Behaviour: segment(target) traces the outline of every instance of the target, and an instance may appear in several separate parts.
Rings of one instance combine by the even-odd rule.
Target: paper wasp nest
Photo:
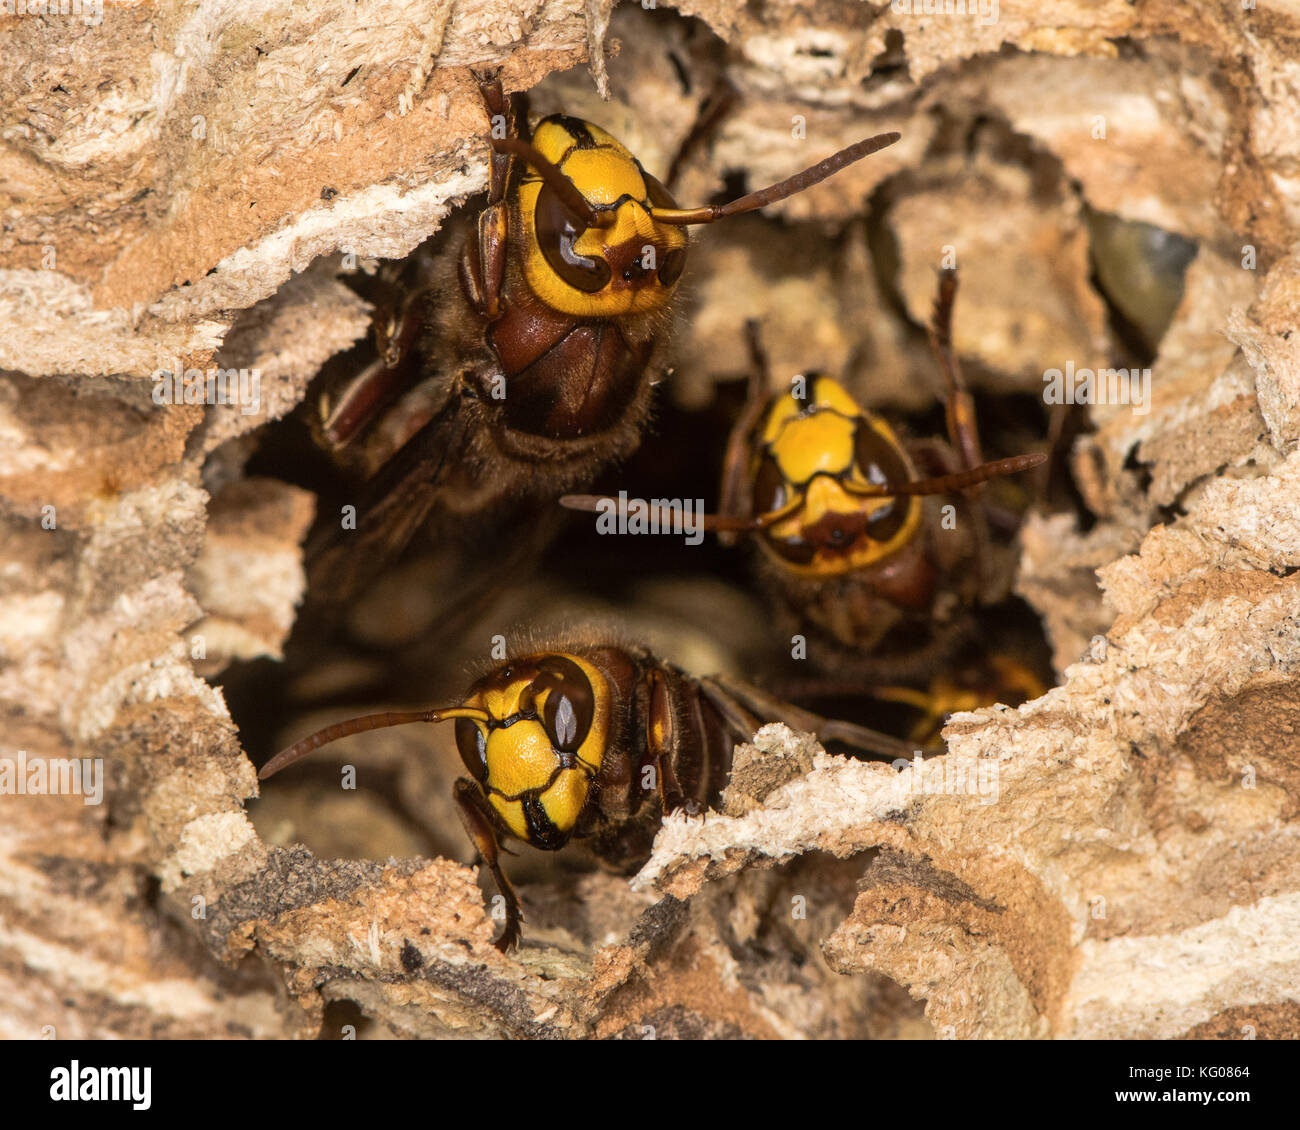
[[[1300,257],[1300,18],[1288,6],[1011,0],[948,15],[883,3],[624,5],[566,0],[385,5],[325,0],[292,8],[168,3],[104,9],[102,19],[8,18],[0,54],[0,756],[103,759],[103,804],[72,796],[0,796],[0,1032],[21,1036],[309,1036],[350,1023],[369,1035],[1207,1037],[1300,1036],[1300,588]],[[303,591],[299,544],[314,512],[309,493],[243,472],[259,427],[293,409],[322,363],[365,334],[369,310],[340,280],[341,260],[403,257],[487,182],[482,114],[471,72],[497,68],[541,108],[597,119],[658,170],[688,133],[706,85],[724,73],[742,96],[686,167],[681,197],[707,199],[729,175],[769,184],[803,160],[885,128],[902,131],[900,144],[778,209],[788,235],[773,244],[760,217],[701,237],[674,356],[677,401],[705,404],[721,357],[743,358],[742,321],[761,318],[776,371],[849,372],[864,399],[916,408],[933,398],[921,336],[937,262],[952,247],[963,271],[956,344],[990,397],[1038,396],[1052,364],[1104,365],[1114,329],[1097,280],[1138,271],[1123,257],[1094,261],[1109,225],[1135,220],[1195,245],[1152,366],[1150,411],[1096,404],[1069,458],[1078,509],[1028,521],[1018,589],[1042,618],[1061,684],[1027,706],[954,716],[947,757],[919,772],[829,757],[807,738],[770,726],[742,753],[721,814],[669,820],[637,879],[564,871],[526,887],[530,946],[502,957],[472,868],[370,812],[374,798],[301,788],[254,825],[245,807],[259,787],[215,679],[231,661],[279,655]],[[259,370],[260,409],[155,403],[153,373],[175,362]],[[446,821],[444,778],[427,783],[428,739],[400,736],[348,752],[397,774],[416,812]],[[338,859],[292,845],[314,819]],[[892,260],[892,296],[871,263]]]

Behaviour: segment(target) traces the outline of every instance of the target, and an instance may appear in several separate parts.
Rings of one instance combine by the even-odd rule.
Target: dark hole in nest
[[[907,77],[910,68],[906,55],[903,32],[896,28],[886,30],[883,50],[872,59],[870,72],[861,82],[865,88],[871,89],[893,79]]]
[[[759,600],[752,573],[752,546],[723,547],[711,536],[695,547],[676,537],[622,538],[599,535],[588,515],[575,515],[537,563],[537,576],[560,595],[580,593],[615,608],[634,610],[647,585],[681,576],[686,585],[703,576]],[[595,493],[627,491],[630,497],[665,498],[702,497],[707,511],[715,512],[726,436],[744,398],[741,383],[720,383],[717,398],[699,410],[685,410],[664,397],[653,426],[637,453],[623,466],[598,478]],[[289,666],[265,660],[231,666],[220,680],[246,749],[259,765],[273,755],[299,705],[293,694],[293,682],[318,656],[314,651],[292,656]],[[377,702],[437,702],[428,689],[429,665],[447,643],[430,637],[405,650],[414,662],[351,644],[352,658],[362,661],[377,658],[374,677],[319,705],[354,706],[356,714],[379,708]],[[980,614],[979,648],[968,649],[955,660],[964,663],[986,645],[1018,657],[1049,687],[1052,682],[1050,654],[1037,616],[1022,600],[1011,598]],[[916,720],[915,710],[897,703],[836,690],[832,684],[828,691],[800,696],[799,703],[820,713],[905,736]],[[1001,454],[1006,435],[1019,443],[1024,435],[1042,427],[1042,407],[1030,396],[979,396],[978,404],[989,458]],[[761,682],[788,669],[788,640],[771,639],[758,650],[743,650],[736,655],[737,666]],[[277,444],[275,461],[260,453],[249,468],[263,474],[270,463],[287,458],[294,464],[296,479],[312,486],[312,460],[321,461],[303,432],[293,443]],[[943,431],[943,409],[937,405],[904,418],[909,430],[920,435]],[[318,766],[308,762],[293,770],[302,781],[322,773],[337,785],[337,764],[325,752]],[[402,809],[391,781],[378,789],[404,823],[412,816]],[[454,695],[461,690],[454,669],[442,681]],[[367,789],[379,779],[366,774]]]
[[[1088,209],[1085,213],[1090,235],[1091,283],[1105,301],[1112,332],[1122,351],[1116,363],[1149,366],[1182,298],[1186,271],[1199,249],[1195,241],[1146,223]]]
[[[374,1021],[365,1016],[360,1007],[355,1001],[347,999],[328,1002],[325,1007],[321,1028],[317,1038],[323,1040],[363,1039],[375,1029]]]
[[[563,533],[537,561],[537,575],[561,593],[583,593],[614,608],[633,608],[645,585],[668,578],[710,578],[755,597],[750,547],[723,548],[712,536],[694,547],[675,537],[623,538],[599,535],[588,515],[568,519]],[[630,498],[702,498],[707,511],[716,512],[726,437],[743,401],[743,382],[722,382],[713,401],[700,409],[685,410],[663,395],[653,423],[638,450],[623,466],[599,476],[593,487],[595,493],[627,491]],[[292,695],[292,682],[321,657],[314,649],[294,656],[291,646],[289,665],[263,660],[233,665],[219,678],[247,749],[259,764],[273,755],[282,727],[298,707]],[[316,705],[355,705],[360,713],[381,700],[431,703],[427,662],[437,657],[445,642],[429,638],[397,660],[355,640],[347,645],[358,662],[376,660],[374,678]],[[291,419],[270,429],[248,467],[249,473],[279,476],[330,497],[335,474],[298,419]],[[978,406],[987,458],[1024,450],[1026,438],[1045,432],[1043,405],[1029,395],[978,395]],[[991,611],[987,627],[999,644],[1023,656],[1050,686],[1047,648],[1035,615],[1021,601],[1013,600]],[[840,694],[806,703],[824,713],[888,729],[899,711]],[[788,639],[736,656],[738,669],[762,673],[788,652]],[[914,435],[943,434],[943,408],[938,403],[899,420]],[[459,693],[458,670],[451,670],[442,681],[450,693]]]

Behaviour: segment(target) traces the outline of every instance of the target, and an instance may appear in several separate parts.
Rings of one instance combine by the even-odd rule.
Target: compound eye
[[[659,179],[648,173],[638,163],[638,168],[646,185],[650,203],[654,208],[675,209],[679,206],[674,197]]]
[[[668,251],[658,269],[658,280],[662,286],[671,287],[677,282],[683,271],[686,260],[686,252],[684,248],[678,248]]]
[[[874,486],[883,486],[907,482],[910,476],[903,458],[895,445],[891,443],[865,420],[859,420],[856,427],[854,447],[855,459],[859,475]]]
[[[865,421],[858,421],[855,437],[855,458],[858,474],[872,485],[881,486],[909,481],[909,473],[898,450]],[[901,496],[874,510],[868,519],[867,535],[879,543],[888,542],[901,530],[909,514],[909,503],[906,496]]]
[[[589,258],[576,254],[573,245],[586,229],[563,204],[558,195],[544,183],[538,195],[535,212],[535,228],[539,246],[545,260],[563,281],[585,293],[595,293],[608,286],[611,276],[609,264],[602,258]]]
[[[578,665],[565,657],[553,656],[540,663],[541,673],[533,680],[534,691],[540,699],[542,691],[548,691],[542,714],[542,722],[555,749],[575,753],[587,739],[594,716],[594,693],[588,678]]]
[[[468,770],[480,781],[486,780],[487,772],[486,750],[487,746],[485,735],[472,718],[457,718],[455,722],[455,736],[458,750]]]
[[[770,539],[770,543],[779,555],[793,564],[804,565],[810,564],[816,556],[817,547],[800,537],[782,539]]]
[[[781,511],[788,505],[790,494],[786,480],[775,458],[769,453],[764,456],[755,478],[754,491],[754,508],[757,515],[767,514]]]
[[[553,733],[555,746],[562,749],[571,749],[575,744],[578,727],[576,713],[571,700],[567,696],[559,695],[555,709],[549,712],[548,729]]]
[[[885,507],[874,510],[868,519],[866,534],[875,541],[881,543],[890,541],[902,528],[908,516],[908,502],[903,498],[896,498]]]
[[[686,262],[686,248],[677,248],[667,252],[659,266],[657,273],[659,283],[665,287],[673,287],[680,277]],[[659,180],[641,169],[642,176],[646,184],[650,205],[655,208],[676,209],[678,205],[672,195]]]

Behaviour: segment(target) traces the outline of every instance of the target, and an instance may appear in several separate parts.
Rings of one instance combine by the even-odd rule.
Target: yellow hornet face
[[[607,682],[594,667],[578,656],[554,653],[515,660],[488,675],[473,688],[463,705],[485,710],[490,720],[484,723],[464,717],[456,720],[456,741],[463,760],[508,830],[518,838],[540,848],[554,850],[563,846],[576,826],[601,765],[609,731],[610,695]]]
[[[524,228],[523,270],[529,289],[551,309],[581,317],[610,317],[658,310],[668,301],[685,264],[687,237],[680,227],[658,223],[650,216],[650,207],[676,207],[671,197],[658,181],[646,174],[634,156],[618,141],[594,125],[563,115],[553,115],[540,122],[532,138],[533,147],[564,172],[595,210],[613,213],[613,222],[607,227],[585,227],[562,205],[556,193],[532,170],[524,167],[517,195]]]
[[[754,516],[776,518],[764,528],[760,541],[784,568],[807,577],[826,577],[844,574],[883,560],[909,543],[921,524],[922,504],[919,497],[861,497],[853,488],[876,487],[913,480],[913,470],[893,430],[881,419],[862,410],[842,386],[827,377],[809,377],[802,401],[787,393],[778,394],[769,404],[758,435],[753,466]]]

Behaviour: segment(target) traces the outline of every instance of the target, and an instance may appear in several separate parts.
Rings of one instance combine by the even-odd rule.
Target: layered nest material
[[[309,1036],[352,1028],[375,1035],[1150,1037],[1300,1035],[1300,964],[1300,623],[1300,17],[1292,7],[1179,0],[999,0],[995,19],[886,3],[706,1],[613,11],[608,0],[417,0],[404,6],[320,0],[300,6],[106,5],[102,20],[10,16],[0,30],[0,757],[101,757],[108,773],[102,806],[69,795],[0,797],[0,1033],[16,1036]],[[672,402],[707,404],[720,366],[743,370],[743,320],[761,318],[776,374],[817,368],[844,376],[861,399],[916,410],[933,401],[922,333],[938,263],[952,250],[963,272],[955,338],[983,396],[1040,399],[1046,368],[1153,354],[1150,411],[1094,404],[1068,458],[1076,505],[1027,521],[1018,590],[1044,624],[1060,685],[1027,705],[954,715],[945,758],[905,771],[828,755],[803,735],[768,726],[743,750],[721,813],[669,819],[636,879],[565,869],[524,888],[530,928],[520,952],[500,955],[474,869],[402,824],[366,821],[378,798],[318,788],[250,820],[259,784],[215,678],[232,662],[279,656],[304,591],[300,544],[315,509],[308,491],[244,472],[264,426],[294,409],[324,362],[365,335],[370,310],[343,280],[354,266],[405,256],[486,185],[485,125],[474,73],[498,70],[506,86],[605,125],[652,169],[665,169],[719,79],[740,95],[683,169],[682,200],[770,182],[868,133],[899,129],[903,141],[814,190],[700,238],[673,355]],[[154,372],[179,365],[259,368],[261,409],[154,403]],[[379,760],[420,817],[454,820],[423,775],[424,737],[351,748]],[[333,859],[293,843],[312,821],[334,827]],[[1171,268],[1153,249],[1190,248]]]

